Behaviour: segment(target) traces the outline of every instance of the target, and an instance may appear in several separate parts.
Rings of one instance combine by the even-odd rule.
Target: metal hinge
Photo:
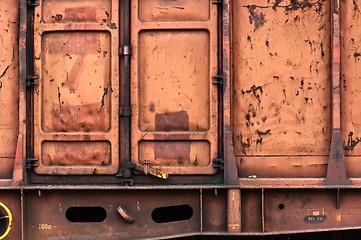
[[[221,75],[216,75],[212,76],[212,83],[214,84],[223,85],[224,83],[224,77]]]
[[[34,7],[39,5],[39,4],[38,0],[26,0],[26,3],[28,7]]]
[[[28,169],[30,169],[38,166],[38,159],[34,158],[26,158],[25,161],[27,170]]]
[[[142,172],[146,175],[148,175],[149,174],[162,179],[168,179],[168,174],[166,173],[161,172],[161,171],[151,167],[150,165],[150,161],[148,160],[144,160],[143,163],[143,165],[137,163],[131,162],[128,167],[131,169],[133,169]]]
[[[213,167],[215,168],[224,169],[224,159],[221,158],[217,158],[213,160]]]
[[[121,181],[121,185],[124,186],[133,186],[134,184],[134,183],[133,179],[129,178],[122,178]]]
[[[31,87],[35,85],[37,85],[37,81],[39,78],[39,77],[35,75],[36,76],[27,76],[26,79],[26,85],[27,87]]]
[[[132,54],[132,50],[131,46],[124,46],[120,48],[120,55],[123,56],[130,56]]]
[[[132,113],[132,108],[130,107],[122,107],[124,108],[120,108],[119,111],[119,116],[124,117],[131,117]]]
[[[223,5],[223,0],[216,0],[212,1],[212,4],[216,4]]]

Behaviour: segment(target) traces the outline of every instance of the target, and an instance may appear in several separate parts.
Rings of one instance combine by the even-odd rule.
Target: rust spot
[[[63,15],[61,14],[57,14],[54,16],[51,17],[55,19],[55,21],[62,21],[63,17]]]
[[[101,131],[105,131],[109,130],[108,124],[105,119],[106,119],[104,109],[98,112],[99,107],[99,103],[93,103],[95,104],[80,105],[76,105],[72,106],[61,104],[63,105],[54,104],[52,110],[52,130],[58,132],[80,132]]]
[[[154,103],[150,103],[149,106],[149,110],[150,112],[154,112],[155,111],[155,107]]]
[[[321,56],[322,58],[326,55],[325,54],[323,46],[323,43],[320,43]]]
[[[104,98],[105,100],[105,97],[108,93],[108,89],[106,86],[104,89],[104,92],[102,96],[100,110],[99,108],[98,113],[101,111],[105,103]]]
[[[346,145],[344,147],[345,150],[354,150],[354,149],[359,142],[361,142],[361,138],[360,137],[356,137],[354,140],[353,136],[353,132],[350,132],[348,136],[348,140]]]
[[[107,26],[111,29],[117,29],[116,24],[114,23],[109,22],[108,24],[107,22]]]
[[[250,5],[245,7],[249,8],[248,9],[250,15],[249,16],[249,20],[250,24],[254,24],[254,31],[255,31],[264,25],[267,21],[265,18],[265,16],[262,12],[260,13],[256,11],[257,6],[255,5]]]
[[[257,86],[253,85],[250,90],[242,90],[242,94],[250,93],[256,98],[258,102],[261,102],[261,96],[259,96],[263,93],[263,89],[262,86]]]
[[[272,7],[272,9],[276,10],[279,5],[283,0],[276,0]]]
[[[92,21],[96,21],[97,17],[97,8],[93,6],[86,6],[82,7],[66,8],[65,7],[64,20],[66,22],[81,22]]]
[[[254,9],[259,8],[263,9],[272,8],[273,10],[277,10],[277,8],[281,8],[285,9],[285,13],[290,12],[288,11],[293,11],[301,9],[302,10],[316,6],[316,12],[321,13],[323,4],[321,0],[319,0],[312,2],[309,0],[302,0],[304,1],[298,0],[291,0],[289,5],[279,5],[284,1],[282,0],[276,0],[274,4],[272,5],[250,5],[242,6],[252,10],[254,13]]]
[[[246,149],[250,148],[251,144],[250,139],[247,138],[246,141],[243,141],[243,137],[244,136],[240,135],[240,140],[242,152],[244,154],[246,154]]]
[[[361,53],[357,52],[355,52],[354,55],[355,60],[359,58],[361,55]]]
[[[265,130],[267,131],[261,131],[257,130],[257,132],[258,136],[262,136],[269,135],[271,134],[271,130],[269,129]]]
[[[189,129],[189,117],[186,111],[180,111],[178,112],[170,112],[162,114],[156,114],[155,117],[155,126],[157,131],[188,131]]]

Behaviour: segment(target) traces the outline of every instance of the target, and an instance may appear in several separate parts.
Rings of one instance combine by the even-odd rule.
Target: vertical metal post
[[[22,79],[23,83],[22,83],[26,88],[28,78],[35,76],[34,61],[35,61],[34,56],[34,8],[37,4],[35,0],[27,0],[26,3],[26,12],[25,10],[26,18],[26,39],[25,37],[26,43],[26,74],[25,79]],[[32,159],[34,158],[33,145],[34,140],[33,131],[34,116],[33,105],[34,96],[33,95],[33,87],[27,87],[26,90],[26,151],[26,158]],[[27,171],[28,175],[25,179],[26,182],[30,182],[31,170]]]
[[[123,119],[124,123],[123,133],[124,141],[124,168],[123,177],[127,178],[131,178],[131,171],[129,167],[131,161],[130,156],[131,126],[130,114],[125,114]],[[123,58],[124,64],[124,89],[123,93],[124,97],[124,105],[123,109],[131,109],[130,88],[130,62],[131,54],[124,54]],[[130,0],[123,0],[123,4],[124,18],[123,23],[124,33],[123,46],[130,46]]]
[[[333,129],[332,134],[332,138],[328,163],[327,173],[325,183],[327,185],[347,185],[349,184],[346,173],[346,170],[343,145],[341,133],[341,110],[340,106],[341,103],[340,78],[340,18],[341,12],[339,0],[332,0],[331,4],[331,8],[332,12],[331,17],[332,27],[331,25],[332,41],[331,39],[332,47],[332,125]]]

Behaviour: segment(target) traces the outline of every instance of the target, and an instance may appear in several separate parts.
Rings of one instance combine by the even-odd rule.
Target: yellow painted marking
[[[10,232],[12,227],[12,222],[13,218],[12,214],[10,210],[4,203],[0,202],[0,207],[2,207],[5,211],[7,215],[5,216],[4,217],[8,219],[9,222],[6,230],[4,234],[0,236],[0,240],[4,239]]]

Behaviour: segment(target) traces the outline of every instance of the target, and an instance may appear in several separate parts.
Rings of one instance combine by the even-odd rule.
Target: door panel
[[[102,1],[98,0],[80,1],[64,1],[43,0],[35,10],[34,33],[35,51],[35,70],[40,79],[34,90],[34,156],[39,159],[39,165],[34,171],[39,174],[113,174],[117,172],[119,164],[118,149],[119,142],[118,137],[119,82],[118,59],[118,1]]]
[[[147,159],[151,166],[155,166],[168,174],[212,174],[216,172],[212,165],[212,160],[217,157],[218,126],[217,93],[217,86],[212,84],[212,76],[217,75],[217,6],[208,0],[203,0],[198,2],[183,0],[172,1],[154,0],[149,1],[140,0],[132,2],[132,42],[133,52],[131,66],[131,78],[132,106],[133,110],[132,121],[132,161],[142,164]]]

